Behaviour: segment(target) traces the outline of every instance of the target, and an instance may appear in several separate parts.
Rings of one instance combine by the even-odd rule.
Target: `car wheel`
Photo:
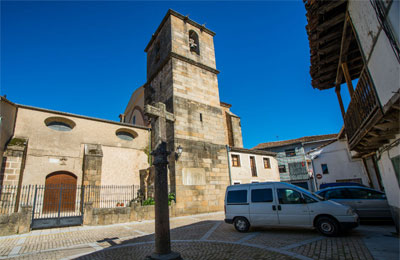
[[[247,232],[249,230],[250,226],[250,224],[246,218],[242,217],[236,217],[234,221],[234,226],[237,231],[242,232]]]
[[[337,236],[339,233],[339,225],[335,219],[328,217],[319,217],[316,223],[316,227],[320,233],[326,236]]]

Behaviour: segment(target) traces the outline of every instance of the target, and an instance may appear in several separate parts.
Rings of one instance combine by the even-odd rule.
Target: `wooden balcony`
[[[378,97],[369,75],[368,71],[364,69],[360,77],[350,103],[344,117],[345,129],[350,150],[356,151],[361,155],[373,152],[393,138],[395,134],[399,132],[399,126],[398,122],[399,118],[398,107],[399,99],[399,95],[395,94],[393,97],[393,106],[386,108],[382,108],[379,102]]]

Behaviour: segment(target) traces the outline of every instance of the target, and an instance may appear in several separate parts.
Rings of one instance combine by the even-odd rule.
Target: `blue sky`
[[[1,95],[6,94],[8,99],[17,103],[118,121],[118,115],[123,112],[132,92],[146,82],[146,56],[144,49],[169,8],[187,16],[217,33],[214,39],[221,101],[233,104],[231,111],[241,117],[244,146],[248,149],[262,142],[290,139],[310,135],[334,133],[339,131],[343,123],[334,90],[319,91],[312,88],[309,72],[309,50],[306,29],[305,7],[300,1],[231,2],[227,1],[213,2],[139,2],[135,1],[115,2],[57,2],[53,1],[39,2],[1,2]],[[343,92],[345,105],[350,101]]]

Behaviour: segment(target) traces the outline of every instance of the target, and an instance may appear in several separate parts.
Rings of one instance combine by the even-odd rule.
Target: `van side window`
[[[254,202],[272,202],[273,200],[272,189],[253,189],[251,192],[251,201]]]
[[[305,198],[306,203],[314,203],[318,201],[314,199],[304,194],[303,193],[304,200]]]
[[[294,190],[290,189],[277,189],[279,202],[281,204],[302,204],[301,195],[300,193]]]
[[[233,191],[228,191],[227,199],[227,203],[230,204],[238,204],[247,203],[247,190],[237,190]]]

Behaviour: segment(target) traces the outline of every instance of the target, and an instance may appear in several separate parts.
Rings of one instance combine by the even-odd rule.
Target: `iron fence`
[[[22,186],[0,185],[0,215],[9,214],[14,212],[18,212],[21,206],[32,206],[36,205],[35,209],[42,214],[55,214],[56,208],[66,212],[70,212],[71,215],[81,210],[85,202],[92,202],[94,208],[105,208],[128,207],[130,203],[138,198],[139,194],[139,186],[133,185],[103,185],[99,186],[81,185],[26,185]]]

